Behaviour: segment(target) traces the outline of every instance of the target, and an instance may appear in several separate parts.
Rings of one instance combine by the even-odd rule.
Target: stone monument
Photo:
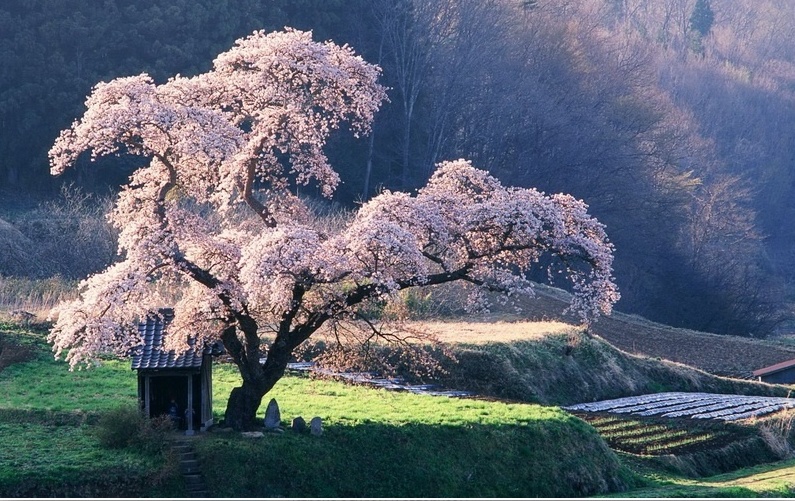
[[[269,403],[266,409],[264,420],[264,427],[266,431],[281,431],[281,419],[280,412],[278,404],[276,400],[272,398]]]
[[[305,420],[301,416],[295,417],[292,422],[292,428],[294,432],[302,433],[307,430],[307,424]]]
[[[322,419],[319,417],[313,417],[310,422],[310,433],[314,436],[321,436],[323,432],[322,425]]]

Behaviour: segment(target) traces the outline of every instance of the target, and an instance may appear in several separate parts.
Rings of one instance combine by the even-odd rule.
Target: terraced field
[[[655,456],[671,454],[686,454],[706,449],[716,449],[746,437],[747,432],[733,427],[709,425],[699,426],[675,420],[633,419],[625,416],[588,413],[574,413],[594,427],[612,449],[634,454]]]
[[[643,417],[654,416],[669,418],[709,419],[727,421],[735,421],[764,415],[786,409],[795,408],[795,399],[774,397],[711,394],[706,393],[668,392],[585,403],[564,407],[566,410],[578,412],[599,412],[615,414],[625,414]]]
[[[657,456],[673,454],[680,456],[708,451],[717,451],[726,446],[740,444],[758,431],[744,420],[795,407],[795,399],[698,393],[669,392],[572,405],[564,408],[593,425],[610,447],[616,450],[646,456]]]

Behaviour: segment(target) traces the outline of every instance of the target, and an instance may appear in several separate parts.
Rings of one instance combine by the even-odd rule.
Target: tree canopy
[[[356,134],[366,133],[386,94],[378,81],[380,69],[358,57],[350,47],[313,41],[310,33],[291,29],[275,33],[254,32],[214,59],[212,70],[193,77],[176,76],[158,85],[146,74],[96,84],[87,100],[83,117],[61,133],[49,152],[53,174],[61,174],[89,150],[93,158],[111,154],[138,155],[150,162],[134,172],[119,195],[110,217],[119,232],[119,261],[80,283],[80,298],[61,306],[50,339],[59,355],[65,354],[73,367],[106,352],[126,354],[140,342],[135,321],[158,312],[165,302],[177,298],[166,346],[185,349],[190,338],[197,342],[221,341],[239,369],[244,383],[232,392],[224,420],[236,429],[251,426],[262,398],[282,376],[293,351],[325,325],[365,319],[359,306],[396,294],[403,289],[463,281],[478,290],[497,290],[509,296],[533,294],[526,274],[553,261],[560,262],[575,291],[572,307],[587,324],[610,310],[619,296],[612,275],[613,248],[601,224],[588,214],[586,204],[568,195],[545,195],[533,189],[503,187],[500,181],[463,160],[441,163],[428,182],[415,195],[385,191],[363,205],[343,228],[330,232],[315,221],[295,189],[311,182],[329,197],[340,180],[323,152],[330,133],[345,124]]]

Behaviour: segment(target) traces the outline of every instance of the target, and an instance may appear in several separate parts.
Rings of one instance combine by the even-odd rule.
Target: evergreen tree
[[[709,33],[714,22],[714,14],[711,8],[709,0],[697,0],[689,20],[691,30],[698,33],[701,37],[705,36]]]

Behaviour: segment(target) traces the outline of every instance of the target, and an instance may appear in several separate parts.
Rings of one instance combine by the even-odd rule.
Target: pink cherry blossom
[[[206,342],[220,340],[240,370],[244,383],[231,394],[226,420],[237,428],[249,426],[263,396],[281,376],[293,351],[325,324],[356,317],[362,304],[392,297],[403,289],[463,280],[477,290],[498,290],[510,297],[532,294],[533,284],[524,278],[544,258],[555,258],[566,266],[575,296],[572,306],[586,323],[609,311],[619,297],[612,275],[612,249],[602,225],[587,214],[587,205],[566,195],[547,196],[532,189],[509,188],[465,160],[442,163],[418,194],[385,192],[363,205],[344,228],[330,234],[316,224],[293,188],[315,182],[329,197],[340,180],[322,150],[330,133],[346,123],[356,134],[366,133],[386,93],[377,81],[380,70],[354,54],[350,47],[312,41],[311,33],[291,30],[267,34],[257,31],[217,57],[210,72],[189,78],[177,76],[160,85],[144,74],[95,85],[82,118],[60,134],[49,153],[53,175],[72,167],[79,155],[135,154],[150,160],[148,165],[135,171],[121,191],[109,219],[120,230],[118,263],[80,283],[80,298],[60,306],[49,338],[57,355],[65,355],[72,367],[91,362],[102,353],[126,354],[141,341],[134,327],[137,320],[167,304],[176,312],[167,337],[167,347],[185,350],[188,337]],[[262,338],[266,333],[273,339],[267,345]]]

